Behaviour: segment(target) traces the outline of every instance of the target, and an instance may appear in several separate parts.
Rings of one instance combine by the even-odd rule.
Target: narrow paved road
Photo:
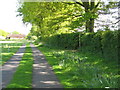
[[[59,82],[52,69],[52,68],[47,62],[43,54],[32,44],[31,45],[33,52],[34,59],[33,70],[33,83],[32,84],[33,88],[62,88],[62,86]]]
[[[19,65],[19,63],[21,60],[24,53],[25,49],[26,46],[24,45],[20,47],[17,53],[14,54],[10,60],[9,60],[3,65],[1,71],[2,69],[2,88],[4,88],[9,84],[12,79],[14,73]]]

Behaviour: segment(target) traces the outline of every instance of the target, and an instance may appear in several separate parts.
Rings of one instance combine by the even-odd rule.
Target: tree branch
[[[69,4],[70,5],[75,4],[77,3],[73,3],[63,2],[61,3]]]
[[[78,2],[75,0],[73,0],[75,3],[80,5],[84,7],[84,5],[82,3]]]
[[[100,0],[97,4],[96,6],[95,4],[95,8],[97,8],[100,3]]]
[[[119,19],[118,21],[113,24],[116,24],[120,22],[120,21]]]
[[[83,15],[77,15],[73,17],[79,17]]]

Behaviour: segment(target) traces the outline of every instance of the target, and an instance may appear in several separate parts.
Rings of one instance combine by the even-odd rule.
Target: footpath
[[[53,71],[52,68],[47,62],[43,54],[32,44],[30,44],[31,48],[32,48],[34,60],[33,69],[32,87],[35,88],[63,88],[63,87],[59,82],[59,81]],[[17,53],[13,55],[11,59],[9,60],[3,65],[1,71],[2,69],[2,88],[4,88],[9,84],[12,79],[14,74],[17,69],[17,66],[18,68],[20,62],[22,59],[25,49],[26,46],[24,45],[20,47]]]
[[[26,46],[24,45],[20,47],[17,53],[14,54],[11,59],[6,62],[2,67],[2,88],[5,88],[9,83],[12,79],[14,73],[19,65],[19,63],[21,60],[24,53],[25,49]]]
[[[33,53],[34,58],[33,71],[33,83],[32,84],[33,88],[62,88],[62,86],[59,82],[56,76],[53,71],[51,66],[49,65],[44,56],[32,43],[31,46]]]

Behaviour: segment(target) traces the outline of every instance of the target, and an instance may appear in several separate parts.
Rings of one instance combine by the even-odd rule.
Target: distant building
[[[6,36],[6,39],[24,39],[25,37],[25,35],[21,34],[10,34]]]

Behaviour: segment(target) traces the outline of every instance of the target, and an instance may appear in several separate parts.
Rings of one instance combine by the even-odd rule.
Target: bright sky
[[[29,25],[27,26],[22,23],[21,17],[16,17],[17,13],[16,11],[17,9],[17,0],[1,0],[0,3],[0,29],[8,32],[16,31],[19,32],[23,34],[28,34],[31,27],[31,25]]]

